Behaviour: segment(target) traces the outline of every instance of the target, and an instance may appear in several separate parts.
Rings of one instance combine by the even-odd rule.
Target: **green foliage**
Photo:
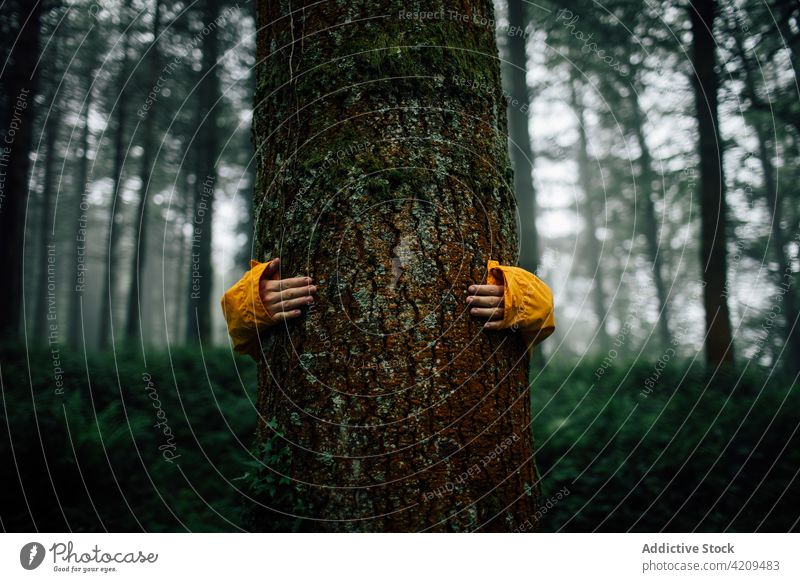
[[[54,392],[51,354],[45,350],[26,353],[18,347],[0,350],[2,365],[2,434],[11,434],[12,449],[4,438],[0,453],[6,478],[0,513],[5,530],[92,531],[236,531],[240,530],[301,531],[313,529],[313,522],[295,517],[308,514],[309,496],[305,487],[290,480],[292,453],[276,422],[268,423],[273,433],[255,446],[252,437],[257,417],[254,404],[255,368],[248,359],[233,358],[228,350],[197,351],[184,349],[148,356],[147,367],[136,352],[91,354],[61,353],[65,395]],[[656,369],[656,363],[616,361],[550,365],[541,373],[533,372],[533,424],[545,500],[557,498],[559,490],[568,489],[543,515],[544,531],[785,531],[796,528],[800,444],[797,432],[800,401],[797,387],[760,369],[747,369],[744,374],[710,372],[683,362]],[[174,438],[176,460],[167,462],[159,448],[168,441],[155,425],[157,411],[141,374],[148,373]]]
[[[797,528],[798,512],[792,500],[800,493],[800,486],[794,478],[800,461],[797,432],[800,391],[787,380],[771,376],[767,371],[750,368],[742,374],[711,373],[698,366],[674,365],[665,367],[649,393],[646,384],[656,376],[654,362],[615,362],[599,380],[594,374],[599,367],[591,363],[578,367],[550,366],[534,381],[534,428],[537,446],[537,463],[543,476],[545,500],[565,486],[571,493],[547,511],[543,529],[554,531],[786,531]]]

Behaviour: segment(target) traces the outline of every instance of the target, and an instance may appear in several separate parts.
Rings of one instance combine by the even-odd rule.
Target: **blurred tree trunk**
[[[177,262],[174,272],[174,291],[176,296],[174,318],[174,333],[173,342],[184,343],[186,339],[186,325],[184,318],[188,311],[189,290],[187,284],[191,282],[185,277],[186,268],[190,260],[190,239],[187,239],[185,230],[187,225],[191,225],[191,211],[193,207],[193,196],[194,188],[190,180],[191,173],[189,169],[190,159],[188,155],[180,169],[179,186],[178,190],[179,194],[178,203],[175,210],[178,229],[175,234],[177,243]],[[193,150],[189,149],[189,155],[192,155]]]
[[[579,136],[577,155],[578,179],[585,198],[582,216],[586,223],[586,237],[584,245],[589,263],[589,268],[593,278],[593,290],[592,295],[594,308],[598,323],[596,342],[601,346],[600,350],[606,350],[611,343],[606,329],[607,303],[604,286],[605,276],[600,253],[603,244],[597,237],[597,230],[596,217],[602,215],[601,209],[597,208],[593,183],[591,175],[591,164],[588,152],[588,143],[585,125],[584,107],[579,92],[579,82],[573,77],[570,83],[570,94],[571,106],[575,112],[577,120],[577,129]]]
[[[203,37],[203,63],[198,92],[199,102],[198,117],[198,138],[195,148],[196,171],[191,259],[188,264],[190,281],[189,288],[187,330],[187,341],[207,343],[211,340],[211,301],[216,299],[211,297],[213,280],[212,261],[212,225],[214,194],[217,178],[216,164],[218,152],[217,122],[220,93],[220,84],[216,67],[219,56],[219,45],[217,29],[213,28],[211,32]],[[205,0],[202,6],[202,22],[207,26],[216,21],[220,13],[220,6],[217,0]]]
[[[57,143],[58,136],[61,126],[62,112],[60,106],[54,104],[51,111],[51,115],[43,128],[45,135],[42,201],[41,200],[39,234],[40,238],[39,274],[37,289],[37,299],[34,303],[35,310],[34,342],[48,343],[48,315],[50,301],[56,301],[55,293],[51,297],[48,293],[49,243],[54,242],[52,215],[52,201],[56,171]],[[45,107],[49,107],[57,98],[54,91],[45,103]],[[55,262],[52,266],[54,272]]]
[[[639,160],[640,170],[640,194],[637,199],[640,203],[643,230],[647,243],[648,254],[652,268],[653,280],[659,302],[660,312],[658,323],[658,331],[661,344],[663,349],[667,349],[673,343],[669,325],[670,317],[668,293],[663,275],[663,254],[660,249],[658,222],[653,201],[653,185],[655,181],[655,175],[652,164],[652,157],[646,139],[644,129],[644,118],[639,100],[637,91],[630,91],[630,100],[634,133],[641,152]]]
[[[89,180],[89,140],[90,134],[89,117],[93,99],[93,87],[96,61],[95,56],[91,55],[86,71],[84,91],[85,101],[82,112],[82,127],[80,141],[81,156],[78,160],[78,168],[76,184],[76,209],[74,238],[70,241],[75,243],[75,249],[72,255],[72,268],[70,272],[70,280],[73,284],[69,286],[68,303],[68,344],[74,347],[83,345],[81,302],[83,291],[81,281],[78,277],[81,262],[79,257],[83,255],[83,265],[88,259],[86,248],[85,231],[86,226],[82,218],[88,210],[88,205],[84,211],[84,198],[90,185]],[[94,50],[94,45],[89,43],[90,50]]]
[[[526,79],[527,67],[527,55],[526,51],[527,37],[525,33],[528,20],[523,2],[519,0],[508,0],[508,17],[509,21],[508,42],[509,62],[506,66],[511,102],[508,107],[509,133],[512,143],[510,150],[511,163],[514,170],[514,185],[520,218],[520,266],[534,273],[538,268],[540,259],[538,235],[536,223],[537,214],[535,185],[532,177],[534,156],[529,128],[529,113],[531,106],[530,93]]]
[[[115,287],[114,282],[119,278],[113,273],[112,264],[117,258],[118,237],[114,232],[118,216],[121,216],[122,203],[119,196],[123,183],[123,175],[126,152],[126,135],[128,119],[128,92],[126,86],[130,72],[128,52],[130,45],[130,35],[125,23],[129,23],[131,0],[125,0],[122,9],[122,53],[120,65],[115,84],[116,116],[114,139],[113,191],[109,205],[108,232],[105,251],[106,251],[102,266],[105,270],[103,281],[103,291],[101,295],[101,307],[99,316],[98,345],[102,349],[108,346],[111,332],[113,303]]]
[[[716,60],[716,48],[713,30],[717,4],[715,0],[692,0],[689,8],[692,32],[692,60],[694,73],[692,77],[699,134],[698,151],[699,155],[701,216],[701,261],[704,283],[704,304],[706,319],[706,333],[705,342],[706,356],[708,364],[734,363],[734,352],[729,311],[727,300],[727,266],[726,251],[727,229],[727,206],[722,162],[723,148],[720,136],[718,118],[718,95],[719,79],[715,70]]]
[[[508,81],[510,100],[507,108],[509,129],[511,163],[514,170],[514,187],[520,219],[520,242],[519,265],[531,272],[538,272],[540,262],[539,241],[536,220],[538,213],[536,202],[536,191],[533,176],[534,155],[529,128],[529,113],[531,109],[531,94],[526,80],[527,66],[527,25],[529,21],[523,2],[519,0],[508,0],[508,62],[503,65]],[[537,350],[532,355],[535,365],[540,368],[545,364],[541,351]]]
[[[407,3],[396,0],[376,0],[357,4],[297,2],[291,6],[271,0],[259,4],[258,73],[253,133],[258,159],[255,211],[257,259],[282,256],[283,277],[304,273],[314,277],[319,297],[300,320],[273,329],[263,337],[266,358],[260,366],[258,448],[267,467],[256,477],[250,492],[273,509],[253,510],[250,521],[254,529],[287,529],[296,515],[299,529],[331,531],[505,531],[536,526],[539,488],[533,453],[526,354],[522,338],[511,331],[487,333],[464,311],[468,285],[485,280],[487,259],[513,262],[518,246],[507,144],[506,119],[493,28],[474,22],[404,18]],[[492,3],[487,0],[460,0],[447,8],[480,19],[493,19]]]
[[[4,279],[0,289],[0,338],[8,339],[16,338],[20,331],[20,321],[22,294],[22,254],[24,246],[24,222],[23,215],[29,191],[30,154],[35,116],[35,97],[37,92],[39,76],[37,66],[40,50],[42,3],[38,1],[31,6],[21,0],[9,0],[2,10],[11,18],[15,18],[19,24],[14,41],[12,48],[4,52],[7,59],[3,61],[2,136],[3,148],[0,148],[0,169],[5,173],[4,181],[0,183],[0,265]]]
[[[140,175],[140,189],[136,215],[139,227],[134,229],[134,252],[132,256],[130,269],[131,281],[127,313],[126,338],[133,339],[139,336],[139,331],[145,328],[140,322],[142,277],[145,267],[147,253],[148,211],[147,197],[154,167],[153,156],[155,147],[154,140],[156,99],[150,106],[143,123],[142,152]],[[146,99],[150,91],[154,90],[159,79],[159,66],[160,58],[158,42],[160,31],[160,0],[153,0],[153,22],[152,27],[153,41],[148,54],[147,75],[147,84],[144,95]]]

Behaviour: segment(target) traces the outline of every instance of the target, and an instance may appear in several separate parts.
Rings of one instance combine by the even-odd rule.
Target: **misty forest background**
[[[509,119],[510,147],[520,211],[521,265],[538,274],[555,291],[557,329],[532,362],[534,430],[547,507],[545,530],[785,531],[797,529],[800,459],[797,381],[800,364],[797,277],[800,267],[800,9],[794,0],[722,0],[716,7],[711,45],[699,44],[700,15],[715,2],[590,0],[497,3],[497,22],[470,25],[496,26]],[[249,450],[255,423],[256,364],[231,352],[217,298],[245,272],[251,257],[254,154],[250,136],[255,58],[254,2],[132,0],[12,1],[0,7],[2,110],[2,160],[2,308],[0,362],[4,478],[0,523],[3,530],[239,530],[243,476],[256,467]],[[165,462],[150,396],[154,385],[175,440],[179,462]],[[715,252],[704,255],[703,222],[714,226]],[[32,81],[23,74],[33,63],[38,74]],[[192,285],[203,285],[202,299],[193,298]],[[698,105],[695,88],[706,91],[706,101]],[[703,284],[723,290],[709,298]],[[199,219],[204,235],[192,238]],[[488,90],[472,82],[464,90]],[[410,2],[409,11],[429,9]]]

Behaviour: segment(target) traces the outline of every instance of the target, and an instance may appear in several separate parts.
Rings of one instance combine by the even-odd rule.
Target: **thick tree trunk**
[[[0,181],[0,268],[3,274],[3,281],[0,285],[0,338],[9,339],[17,337],[20,330],[20,322],[22,290],[22,259],[24,231],[23,210],[26,206],[30,165],[30,155],[35,115],[34,100],[38,86],[37,64],[39,52],[42,3],[38,2],[30,6],[25,2],[18,0],[9,3],[4,8],[10,16],[13,12],[21,25],[13,47],[8,53],[9,58],[2,63],[3,92],[2,145],[0,149],[0,171],[3,175]]]
[[[202,18],[207,27],[215,26],[210,33],[203,37],[203,57],[202,78],[198,91],[200,101],[198,123],[199,138],[195,146],[196,172],[191,259],[189,263],[190,290],[188,303],[187,340],[208,343],[211,339],[211,309],[213,276],[211,256],[212,248],[212,225],[214,194],[217,178],[216,163],[218,152],[217,122],[220,92],[220,86],[217,68],[219,53],[218,31],[215,25],[220,12],[219,0],[205,0],[202,11]]]
[[[705,339],[706,359],[709,364],[733,363],[734,355],[729,310],[727,302],[727,260],[726,256],[727,224],[727,207],[722,163],[723,149],[720,136],[717,111],[719,79],[715,70],[716,56],[713,32],[714,20],[717,4],[715,0],[693,0],[689,8],[692,28],[692,60],[694,68],[693,80],[699,136],[698,150],[699,154],[701,213],[701,263],[704,281],[704,304],[706,320],[706,335]]]
[[[117,278],[112,273],[112,264],[116,259],[119,236],[115,236],[114,228],[121,211],[121,202],[119,196],[123,183],[123,174],[125,159],[125,137],[128,120],[128,93],[126,88],[129,72],[129,60],[128,53],[130,42],[130,35],[127,29],[123,27],[122,54],[120,68],[116,80],[116,118],[114,138],[114,157],[113,176],[114,184],[109,205],[108,230],[103,267],[105,271],[103,279],[103,291],[101,295],[101,307],[99,317],[98,344],[101,349],[109,345],[113,317],[115,282]],[[126,23],[130,16],[131,0],[126,0],[122,13]]]
[[[296,515],[300,529],[330,531],[503,531],[536,527],[539,487],[533,454],[527,361],[522,338],[512,332],[485,333],[463,308],[469,284],[485,280],[487,259],[512,262],[518,247],[508,161],[505,105],[501,91],[491,2],[464,0],[430,8],[444,10],[443,19],[420,19],[408,13],[405,1],[377,0],[359,3],[265,2],[259,5],[258,72],[254,128],[258,165],[255,211],[258,259],[282,256],[284,277],[304,272],[315,278],[318,300],[300,320],[265,334],[265,355],[260,368],[258,440],[266,465],[251,491],[275,491],[256,498],[273,508],[251,514],[256,529],[285,529]],[[467,20],[450,18],[447,9]]]
[[[579,92],[578,80],[572,78],[570,85],[570,93],[571,105],[576,115],[579,138],[577,152],[578,180],[585,197],[582,216],[586,223],[586,236],[584,244],[592,273],[593,283],[592,294],[593,304],[598,322],[596,341],[601,350],[606,350],[610,343],[610,339],[606,329],[607,309],[607,302],[604,286],[604,271],[601,259],[602,242],[597,238],[597,230],[596,215],[599,210],[595,202],[595,195],[588,152],[588,142],[585,126],[584,107]]]
[[[148,210],[147,197],[152,175],[153,165],[155,118],[154,104],[146,113],[143,123],[142,154],[140,173],[140,189],[137,210],[138,224],[134,231],[134,238],[136,242],[130,269],[131,282],[127,313],[126,336],[130,339],[138,337],[140,329],[145,327],[140,323],[142,274],[144,272],[147,254]],[[153,42],[148,55],[148,79],[145,91],[145,96],[155,87],[159,76],[159,54],[158,39],[160,32],[160,0],[155,0],[153,4]]]

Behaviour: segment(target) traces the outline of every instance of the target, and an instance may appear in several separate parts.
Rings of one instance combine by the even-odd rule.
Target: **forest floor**
[[[236,531],[241,527],[243,476],[255,466],[250,449],[256,417],[254,410],[256,371],[251,360],[232,356],[228,348],[151,350],[145,364],[137,351],[89,354],[41,349],[28,352],[18,346],[1,348],[3,444],[0,453],[5,481],[0,507],[0,524],[5,531]],[[544,482],[542,521],[545,531],[785,531],[797,529],[800,461],[800,387],[752,366],[744,374],[712,373],[688,362],[674,362],[663,369],[648,361],[633,363],[621,359],[599,373],[599,362],[559,363],[532,373],[534,422],[538,466]]]

